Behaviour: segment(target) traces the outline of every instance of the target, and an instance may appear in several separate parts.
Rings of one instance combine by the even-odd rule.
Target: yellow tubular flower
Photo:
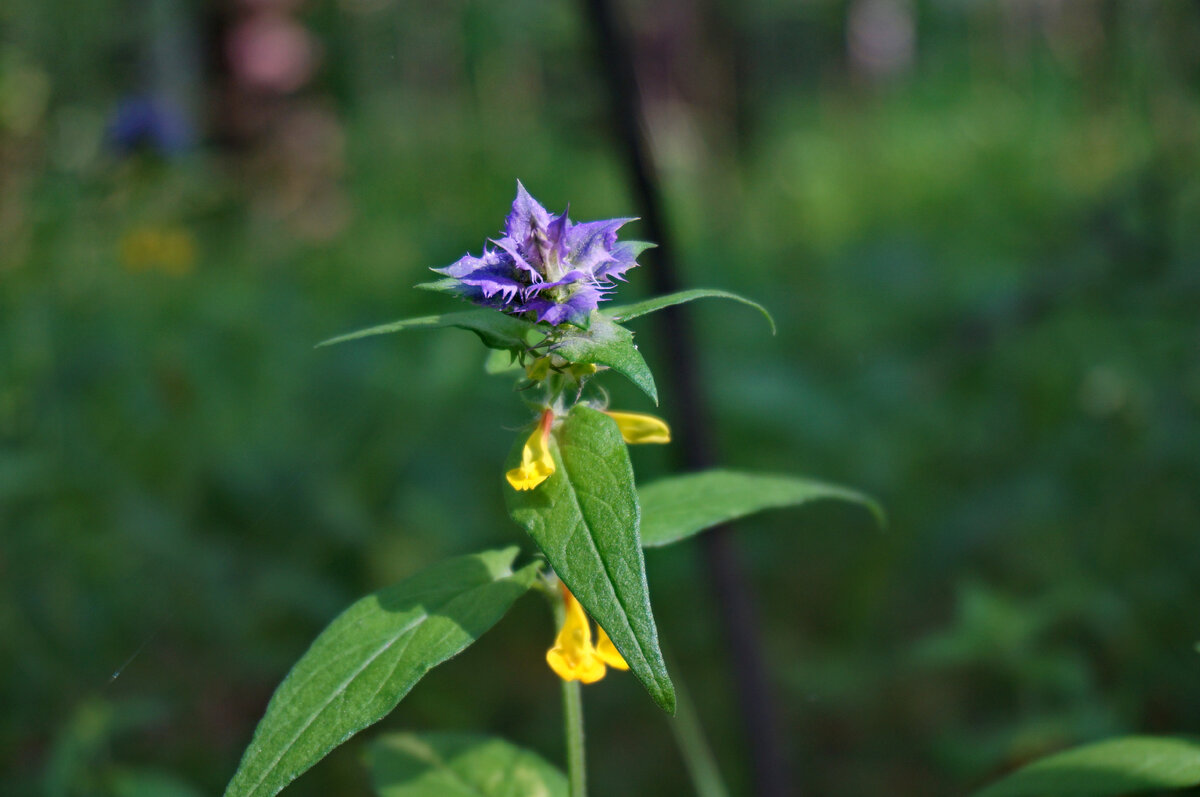
[[[550,426],[553,420],[552,410],[545,410],[538,425],[526,442],[522,450],[521,465],[507,472],[506,479],[513,488],[519,491],[531,490],[539,485],[555,472],[556,466],[549,447]]]
[[[562,585],[565,615],[563,625],[556,638],[554,647],[547,651],[546,661],[556,674],[565,681],[578,680],[586,684],[595,682],[603,678],[606,672],[605,660],[598,654],[592,643],[591,632],[587,616],[578,600]]]
[[[606,411],[616,422],[624,440],[628,444],[655,443],[670,443],[670,431],[666,423],[661,419],[649,414]]]
[[[597,637],[596,652],[599,658],[608,665],[616,669],[623,670],[628,670],[629,668],[627,663],[616,648],[602,626],[597,625]]]

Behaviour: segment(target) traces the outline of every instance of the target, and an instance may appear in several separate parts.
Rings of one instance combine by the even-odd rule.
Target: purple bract
[[[646,245],[627,242],[617,243],[617,229],[633,219],[622,218],[573,224],[565,212],[554,217],[518,183],[517,194],[505,223],[504,237],[491,241],[495,248],[485,248],[481,258],[468,254],[450,266],[433,270],[449,277],[448,286],[452,292],[472,302],[553,325],[567,322],[586,327],[588,317],[627,270],[637,265],[636,256]]]

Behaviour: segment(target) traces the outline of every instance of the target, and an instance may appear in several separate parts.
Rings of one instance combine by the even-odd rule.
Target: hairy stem
[[[579,681],[563,681],[562,685],[569,792],[570,797],[587,797],[585,749],[581,687]]]

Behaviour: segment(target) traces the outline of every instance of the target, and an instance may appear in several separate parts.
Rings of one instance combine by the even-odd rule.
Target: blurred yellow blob
[[[519,491],[531,490],[539,485],[555,472],[556,466],[549,448],[550,426],[553,420],[553,413],[546,409],[538,426],[527,440],[522,450],[521,465],[506,472],[506,479],[513,488]]]
[[[182,276],[190,273],[195,263],[196,249],[194,238],[188,230],[177,226],[164,226],[158,227],[146,226],[133,228],[124,234],[119,243],[119,252],[122,265],[131,272],[157,270],[172,276]]]
[[[670,442],[670,429],[662,419],[648,414],[606,411],[616,422],[624,440],[628,444],[658,443],[663,444]]]
[[[578,680],[585,684],[599,681],[606,673],[606,664],[622,670],[628,669],[628,665],[617,651],[603,629],[599,628],[599,648],[593,646],[588,618],[581,605],[564,584],[562,588],[565,614],[563,625],[556,638],[554,646],[546,654],[547,662],[557,675],[565,681]]]

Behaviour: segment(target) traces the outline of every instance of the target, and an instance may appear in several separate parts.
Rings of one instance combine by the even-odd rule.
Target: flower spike
[[[604,411],[615,420],[623,438],[627,444],[669,443],[671,439],[669,427],[662,419],[646,414],[610,411]]]
[[[550,430],[554,415],[552,410],[546,408],[543,412],[538,425],[527,440],[522,450],[521,465],[507,472],[506,479],[515,490],[521,491],[532,490],[552,475],[557,468],[549,447]]]
[[[551,214],[518,183],[516,198],[505,221],[503,236],[490,242],[497,248],[485,248],[479,258],[468,254],[448,267],[432,270],[446,276],[450,291],[467,301],[554,326],[566,323],[587,327],[590,315],[628,270],[638,265],[635,257],[645,247],[617,240],[617,230],[632,219],[622,218],[581,223],[571,222],[566,210],[557,215]]]

